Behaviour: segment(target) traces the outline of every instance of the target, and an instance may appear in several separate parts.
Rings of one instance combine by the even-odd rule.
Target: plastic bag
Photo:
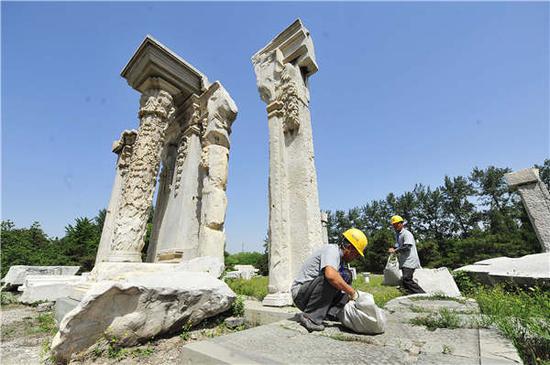
[[[338,318],[345,327],[354,331],[354,332],[366,334],[379,334],[385,332],[386,319],[384,311],[375,304],[373,297],[371,294],[363,292],[358,292],[359,296],[357,300],[348,302],[338,314]]]
[[[400,285],[402,274],[399,268],[399,263],[397,258],[395,255],[391,254],[388,259],[387,263],[383,271],[384,275],[383,285],[396,286]]]

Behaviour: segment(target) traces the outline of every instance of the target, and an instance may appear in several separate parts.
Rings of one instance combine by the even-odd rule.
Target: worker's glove
[[[353,301],[357,300],[359,296],[359,293],[356,289],[353,294],[354,295],[349,295],[349,300],[352,301]]]

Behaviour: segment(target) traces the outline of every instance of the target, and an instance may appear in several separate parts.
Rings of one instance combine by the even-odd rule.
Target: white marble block
[[[16,265],[12,265],[2,280],[3,285],[3,289],[9,289],[24,284],[27,275],[73,275],[77,273],[81,266],[38,266]]]

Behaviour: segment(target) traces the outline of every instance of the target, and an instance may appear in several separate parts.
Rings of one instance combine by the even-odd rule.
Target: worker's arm
[[[324,269],[324,275],[330,284],[337,289],[345,292],[352,299],[355,295],[355,289],[346,283],[337,270],[331,266],[326,266]]]

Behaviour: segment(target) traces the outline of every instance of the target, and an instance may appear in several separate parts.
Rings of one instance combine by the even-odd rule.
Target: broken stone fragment
[[[221,313],[229,309],[236,296],[224,282],[215,278],[211,274],[202,272],[179,271],[167,273],[153,273],[138,275],[130,272],[119,276],[117,281],[102,281],[93,285],[79,304],[63,318],[58,332],[52,342],[52,353],[58,362],[67,363],[73,354],[87,349],[103,337],[115,338],[119,346],[133,346],[160,335],[180,331],[184,325],[196,325],[205,319]]]

